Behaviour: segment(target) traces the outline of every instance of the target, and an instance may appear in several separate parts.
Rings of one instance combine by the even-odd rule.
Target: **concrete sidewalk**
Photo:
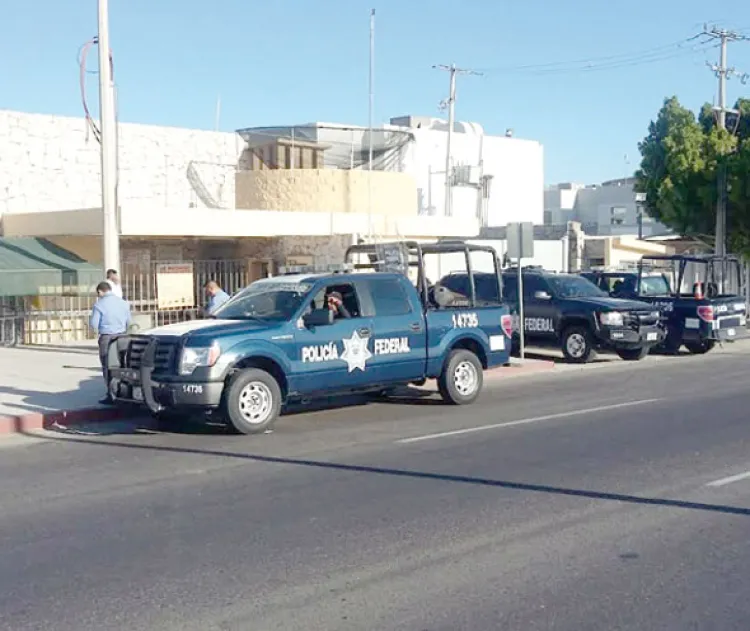
[[[41,428],[61,419],[73,420],[77,418],[110,420],[122,416],[122,412],[101,406],[97,402],[106,394],[96,345],[86,343],[69,347],[30,347],[0,348],[0,434]]]
[[[56,423],[67,425],[100,421],[109,421],[135,415],[143,415],[143,410],[118,409],[99,405],[97,401],[105,395],[96,342],[84,342],[71,345],[0,348],[0,434],[14,433],[45,428]],[[512,365],[487,371],[486,378],[493,379],[539,372],[553,368],[554,362],[529,359],[522,365],[515,359]]]

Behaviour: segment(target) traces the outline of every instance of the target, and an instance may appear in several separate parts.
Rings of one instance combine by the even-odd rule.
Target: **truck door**
[[[298,327],[295,337],[297,351],[292,363],[294,372],[299,376],[299,389],[301,393],[310,394],[349,390],[360,388],[372,380],[372,317],[363,315],[361,299],[353,283],[344,282],[329,285],[320,289],[313,298],[310,308],[326,308],[325,296],[334,290],[342,295],[344,305],[350,317],[336,317],[332,324],[313,328]]]
[[[415,291],[407,293],[404,281],[398,277],[387,276],[380,278],[373,277],[357,283],[366,286],[366,291],[361,292],[366,312],[374,315],[372,322],[373,334],[371,366],[372,370],[371,380],[375,383],[395,383],[421,379],[424,375],[427,351],[425,326],[421,304]],[[366,305],[369,297],[370,304]]]
[[[527,338],[547,341],[555,338],[558,321],[558,311],[550,288],[543,277],[533,274],[523,274],[524,323],[524,331]]]

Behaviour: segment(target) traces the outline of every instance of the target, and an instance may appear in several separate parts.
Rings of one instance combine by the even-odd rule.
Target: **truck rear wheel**
[[[451,351],[446,361],[442,372],[438,379],[438,386],[441,396],[446,403],[457,405],[463,405],[471,403],[476,399],[481,391],[483,383],[483,367],[478,357],[469,350],[461,349]]]
[[[712,350],[716,344],[716,340],[700,340],[702,341],[686,342],[685,345],[688,351],[692,354],[700,355],[705,354]]]
[[[639,361],[645,358],[649,353],[650,347],[640,347],[642,348],[628,349],[616,349],[616,353],[622,360],[627,361]]]
[[[224,404],[225,412],[232,426],[237,432],[248,435],[264,433],[270,429],[280,413],[282,401],[282,394],[280,386],[274,377],[265,371],[254,368],[248,368],[235,374],[229,382]]]
[[[566,361],[570,363],[583,364],[588,362],[592,357],[594,350],[593,338],[588,328],[583,326],[573,325],[564,330],[562,337],[562,352]]]

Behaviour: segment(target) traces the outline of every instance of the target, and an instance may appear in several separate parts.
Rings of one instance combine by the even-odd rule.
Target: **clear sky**
[[[695,41],[678,47],[676,43],[700,32],[706,20],[750,34],[750,4],[739,2],[719,9],[699,0],[631,0],[617,3],[600,0],[528,0],[510,3],[499,0],[400,0],[213,0],[110,0],[112,46],[122,121],[211,129],[214,125],[217,95],[221,95],[220,129],[317,121],[366,124],[368,115],[369,9],[376,8],[375,122],[384,122],[396,115],[439,115],[437,104],[447,96],[448,74],[430,68],[435,63],[453,64],[485,71],[484,77],[459,77],[456,119],[480,122],[488,133],[502,134],[510,126],[518,137],[540,140],[546,149],[545,180],[594,183],[634,171],[639,161],[637,146],[665,96],[675,94],[693,108],[716,97],[716,80],[705,64],[718,58],[718,51]],[[0,108],[81,116],[77,58],[80,46],[96,33],[96,0],[14,2],[0,0]],[[750,73],[749,41],[729,45],[729,64]],[[729,100],[750,95],[750,86],[735,80],[729,84]],[[96,104],[96,74],[89,74],[89,101]],[[96,55],[92,53],[90,68],[96,69]],[[569,63],[587,59],[591,64]]]

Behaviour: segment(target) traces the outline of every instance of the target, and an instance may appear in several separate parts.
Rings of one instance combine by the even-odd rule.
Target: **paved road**
[[[750,472],[750,353],[741,350],[651,364],[511,380],[488,390],[474,407],[453,410],[431,402],[375,404],[285,418],[273,435],[247,439],[209,431],[160,434],[113,426],[110,435],[68,435],[0,450],[0,630],[164,630],[303,631],[504,629],[571,631],[634,630],[746,630],[750,616]]]

